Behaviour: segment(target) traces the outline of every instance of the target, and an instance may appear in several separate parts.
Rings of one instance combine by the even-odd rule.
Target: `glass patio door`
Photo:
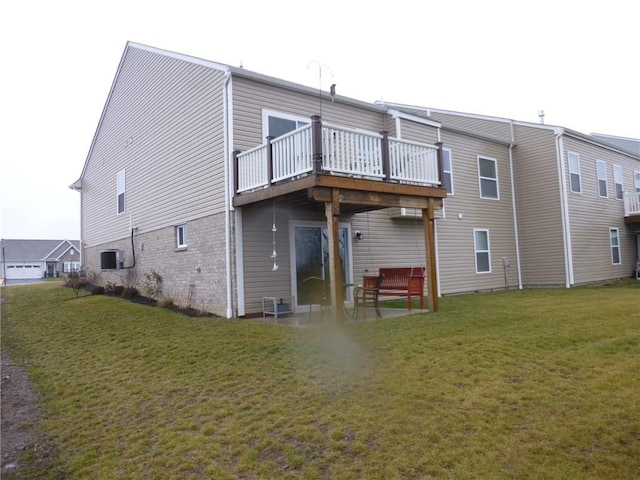
[[[294,266],[295,266],[293,283],[296,287],[295,295],[298,306],[313,305],[318,304],[318,280],[309,281],[309,279],[321,279],[328,282],[330,278],[329,267],[329,245],[327,228],[319,225],[295,225],[293,230],[294,240]],[[342,269],[342,284],[348,283],[351,276],[349,233],[348,227],[339,227],[339,250]]]

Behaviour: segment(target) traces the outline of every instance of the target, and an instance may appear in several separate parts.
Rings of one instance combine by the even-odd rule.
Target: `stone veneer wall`
[[[187,230],[187,247],[183,249],[176,249],[176,239],[175,226],[144,233],[134,232],[134,242],[136,265],[133,269],[109,270],[102,271],[100,267],[100,252],[109,249],[119,249],[124,251],[124,267],[132,265],[133,259],[130,236],[114,242],[83,249],[83,266],[88,274],[99,273],[101,285],[110,282],[126,286],[131,283],[144,294],[145,275],[154,271],[162,275],[163,295],[178,305],[187,307],[190,285],[194,285],[190,306],[226,317],[227,303],[225,252],[225,219],[223,213],[186,222]],[[235,292],[235,279],[233,287]]]

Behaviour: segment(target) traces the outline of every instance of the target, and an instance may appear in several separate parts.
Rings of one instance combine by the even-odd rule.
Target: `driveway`
[[[0,285],[4,286],[21,285],[38,283],[42,283],[46,280],[42,278],[39,279],[6,279],[6,284],[1,284],[0,282]]]

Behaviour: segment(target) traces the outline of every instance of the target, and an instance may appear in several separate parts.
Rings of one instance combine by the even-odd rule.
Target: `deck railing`
[[[240,193],[267,187],[271,184],[313,173],[328,173],[382,181],[390,181],[423,185],[440,185],[441,169],[437,146],[391,138],[384,132],[380,133],[370,132],[329,124],[322,124],[319,117],[313,116],[312,123],[277,138],[268,137],[266,143],[241,153],[236,151],[236,192]]]
[[[632,215],[640,215],[640,192],[626,191],[628,192],[624,192],[624,213],[625,217]]]

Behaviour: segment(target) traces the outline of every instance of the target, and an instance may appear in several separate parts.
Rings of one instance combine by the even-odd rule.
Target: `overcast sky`
[[[194,0],[111,0],[107,2],[34,0],[4,2],[0,8],[0,36],[3,63],[0,93],[1,238],[80,239],[80,195],[67,187],[79,177],[127,40],[247,69],[326,90],[336,82],[337,93],[369,102],[382,100],[538,122],[538,110],[545,110],[545,123],[564,126],[585,133],[600,133],[640,139],[640,4],[632,0],[587,1],[547,0],[527,1],[421,0],[368,1]]]

